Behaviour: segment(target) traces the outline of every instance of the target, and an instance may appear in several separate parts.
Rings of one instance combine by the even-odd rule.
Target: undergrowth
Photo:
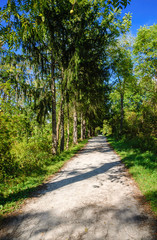
[[[157,156],[154,152],[150,151],[144,151],[136,140],[132,139],[133,140],[127,140],[126,138],[118,139],[110,135],[110,136],[107,137],[108,142],[109,142],[120,156],[125,165],[129,170],[129,171],[138,184],[139,188],[146,198],[146,199],[150,204],[153,212],[157,215]]]
[[[18,151],[18,155],[22,165],[22,169],[26,167],[25,171],[18,172],[20,174],[13,175],[4,179],[0,183],[0,221],[7,214],[12,212],[17,209],[18,209],[22,202],[29,197],[32,192],[36,190],[39,185],[50,176],[57,172],[64,164],[67,161],[83,147],[87,143],[87,139],[83,141],[78,143],[78,145],[74,146],[58,155],[52,157],[52,155],[42,151],[39,151],[39,148],[35,149],[29,149],[30,155],[32,152],[32,169],[28,169],[28,172],[26,171],[28,166],[24,166],[26,162],[26,159],[31,159],[31,156],[26,156],[27,150],[25,154],[21,149],[21,152],[25,156],[20,156]],[[38,149],[38,154],[37,152]],[[34,155],[33,153],[34,150]],[[36,159],[35,157],[36,154]]]

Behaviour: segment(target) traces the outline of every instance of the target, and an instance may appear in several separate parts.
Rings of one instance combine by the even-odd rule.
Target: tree
[[[138,61],[137,70],[139,70],[140,74],[144,76],[148,75],[153,78],[157,78],[157,24],[155,24],[149,27],[145,26],[140,28],[138,31],[137,36],[135,40],[134,47],[134,54],[138,57]]]
[[[140,108],[141,116],[142,122],[143,120],[142,126],[140,131],[150,136],[152,135],[156,136],[157,132],[155,120],[157,116],[157,80],[157,23],[155,26],[155,24],[149,27],[147,26],[141,27],[138,31],[137,36],[135,39],[134,47],[133,51],[135,55],[136,59],[135,72],[137,79],[138,83],[138,87],[141,98],[140,101]]]
[[[62,128],[61,141],[61,150],[64,150],[64,104],[66,97],[74,100],[74,120],[74,142],[77,143],[77,113],[80,100],[80,89],[84,84],[84,78],[81,71],[83,70],[91,80],[87,80],[93,86],[88,88],[89,96],[92,92],[95,85],[99,87],[95,89],[99,89],[103,86],[102,69],[102,63],[104,60],[106,46],[110,43],[113,38],[118,35],[120,24],[117,13],[119,13],[118,8],[126,7],[130,0],[119,1],[115,0],[106,2],[98,0],[93,2],[87,0],[69,1],[29,0],[25,1],[17,0],[9,0],[7,6],[1,12],[1,18],[5,23],[1,30],[3,34],[3,41],[11,48],[17,50],[21,48],[23,52],[25,59],[29,60],[34,76],[36,76],[36,81],[39,88],[34,90],[34,102],[38,102],[40,112],[39,116],[44,115],[49,112],[49,98],[51,97],[52,127],[52,153],[56,155],[57,149],[56,112],[56,103],[58,100],[58,95],[56,98],[56,81],[61,83],[60,96],[63,100],[61,106],[61,124]],[[36,99],[40,92],[41,88],[48,93],[42,98]],[[89,69],[92,63],[92,71],[95,66],[99,73],[92,77],[92,73]],[[87,52],[83,50],[89,43],[90,48]],[[70,82],[69,77],[65,77],[69,71],[72,77]],[[91,112],[88,116],[88,120],[95,115]],[[74,70],[69,66],[73,62]],[[95,99],[98,97],[95,92]],[[94,121],[91,123],[95,125]],[[92,102],[90,99],[89,104]],[[51,95],[49,93],[51,89]],[[83,90],[81,94],[83,95]]]
[[[130,49],[128,47],[128,40],[127,42],[125,38],[123,39],[121,39],[113,48],[109,49],[111,60],[112,58],[112,68],[114,75],[114,87],[115,91],[114,92],[111,96],[112,96],[112,100],[113,102],[114,94],[119,94],[120,96],[120,134],[124,133],[123,132],[124,112],[124,101],[125,93],[128,87],[132,84],[133,76],[133,62],[132,62]]]

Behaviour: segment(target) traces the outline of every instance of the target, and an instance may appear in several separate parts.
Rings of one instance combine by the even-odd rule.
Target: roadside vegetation
[[[154,213],[157,215],[157,154],[151,150],[146,150],[145,145],[144,147],[143,141],[137,138],[133,139],[128,139],[124,137],[120,139],[118,139],[115,137],[110,135],[107,138],[108,141],[120,156],[122,160],[122,161],[129,170],[135,180],[138,184],[139,188],[146,198],[147,201],[149,202]]]
[[[0,187],[0,220],[7,214],[12,212],[18,209],[21,204],[25,199],[29,198],[34,191],[37,191],[37,187],[43,183],[47,179],[59,170],[64,164],[66,162],[72,157],[86,144],[88,140],[80,141],[77,145],[73,145],[67,150],[53,157],[51,153],[48,148],[49,144],[44,137],[36,142],[33,141],[26,145],[25,143],[20,143],[18,147],[17,144],[15,148],[17,152],[17,156],[15,162],[10,165],[10,175],[5,177],[3,182],[1,178]],[[44,142],[41,144],[41,140]]]
[[[105,119],[103,123],[103,133],[108,136],[108,140],[112,145],[115,150],[119,153],[123,161],[137,182],[140,188],[150,203],[153,211],[157,214],[157,120],[157,42],[157,24],[152,26],[146,26],[142,27],[138,30],[136,39],[125,35],[119,41],[116,48],[111,48],[110,51],[113,61],[114,66],[113,71],[114,81],[112,81],[112,90],[109,96],[110,102],[110,110],[108,114],[108,119]]]

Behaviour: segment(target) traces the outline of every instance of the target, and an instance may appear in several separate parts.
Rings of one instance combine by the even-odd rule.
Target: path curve
[[[10,240],[84,240],[150,240],[154,239],[150,224],[151,218],[142,208],[134,196],[139,191],[135,185],[132,179],[128,177],[124,167],[119,158],[109,146],[103,136],[91,138],[85,148],[81,151],[70,161],[66,164],[64,168],[47,183],[44,189],[39,192],[23,206],[22,213],[9,222],[7,228],[0,231],[3,236],[1,239]]]

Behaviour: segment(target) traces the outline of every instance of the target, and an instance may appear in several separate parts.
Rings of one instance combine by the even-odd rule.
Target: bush
[[[17,166],[11,156],[10,151],[12,143],[13,135],[11,129],[11,125],[9,120],[7,116],[4,116],[3,112],[1,112],[0,115],[0,181],[4,179],[6,177],[13,174]]]
[[[5,179],[9,179],[13,177],[21,175],[21,174],[28,175],[35,171],[42,169],[42,168],[48,159],[52,158],[51,153],[51,134],[49,133],[51,129],[42,128],[38,127],[34,127],[34,132],[32,132],[32,136],[28,137],[28,135],[23,124],[23,130],[21,124],[18,130],[18,121],[14,121],[19,117],[10,117],[6,114],[4,115],[2,111],[0,114],[0,143],[1,141],[0,148],[0,181],[3,181]],[[19,130],[21,132],[19,135]]]
[[[42,136],[35,136],[30,138],[28,142],[27,141],[26,139],[22,139],[24,140],[20,142],[16,142],[12,147],[11,152],[12,157],[14,158],[18,166],[18,170],[17,170],[19,174],[22,173],[29,175],[30,174],[34,171],[40,170],[46,162],[51,156],[51,144],[49,136],[44,135]]]

